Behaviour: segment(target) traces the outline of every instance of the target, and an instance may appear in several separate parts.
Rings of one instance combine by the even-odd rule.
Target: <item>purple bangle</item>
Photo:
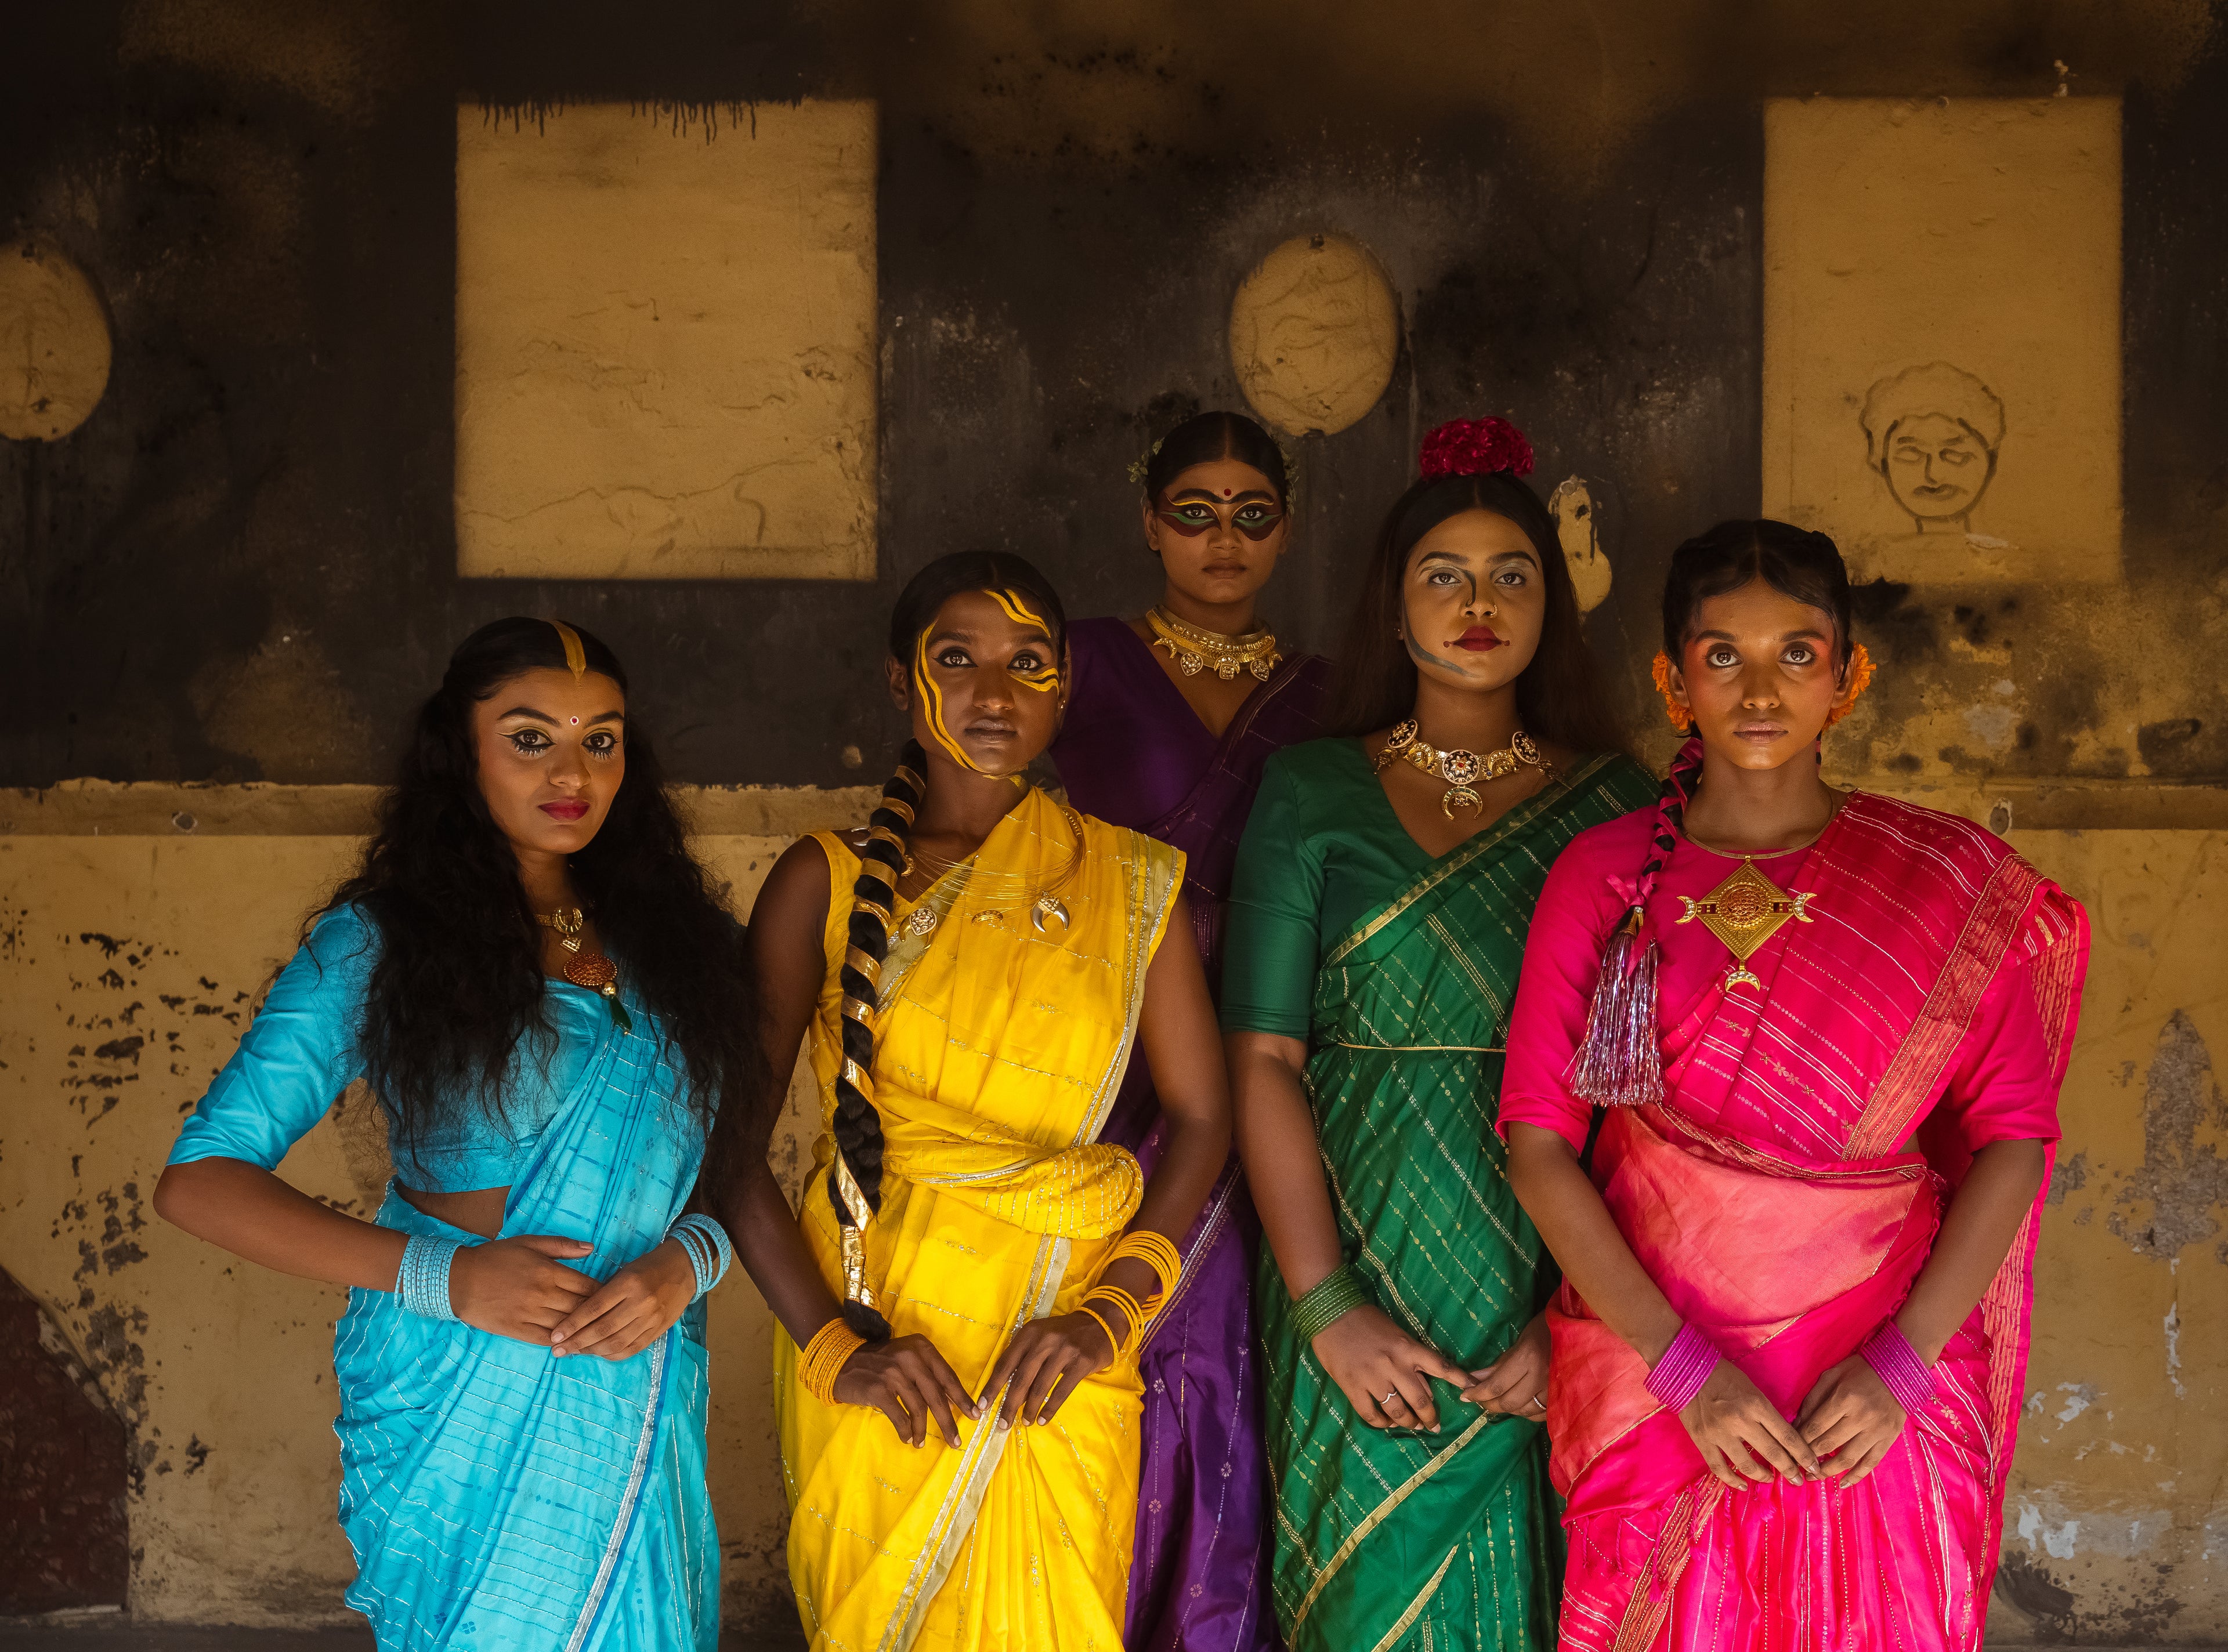
[[[1674,1413],[1682,1411],[1706,1383],[1722,1358],[1720,1352],[1692,1323],[1687,1323],[1650,1370],[1645,1385],[1649,1392]]]
[[[1891,1317],[1874,1328],[1857,1350],[1908,1414],[1916,1415],[1930,1404],[1936,1394],[1933,1372]]]

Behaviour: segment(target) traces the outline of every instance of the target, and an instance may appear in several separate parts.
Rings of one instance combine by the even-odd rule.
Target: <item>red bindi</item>
[[[574,726],[579,725],[580,720],[576,715],[570,719],[571,724]]]

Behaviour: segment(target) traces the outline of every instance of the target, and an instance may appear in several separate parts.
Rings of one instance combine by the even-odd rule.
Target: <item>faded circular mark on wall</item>
[[[1325,233],[1294,238],[1271,251],[1240,285],[1232,304],[1229,344],[1235,373],[1248,402],[1265,421],[1287,434],[1335,433],[1355,423],[1376,405],[1389,384],[1398,350],[1398,310],[1391,284],[1366,246],[1342,234]]]
[[[57,440],[76,430],[94,410],[106,387],[112,362],[112,341],[104,306],[90,279],[75,264],[52,247],[25,240],[0,246],[0,435],[11,439]]]

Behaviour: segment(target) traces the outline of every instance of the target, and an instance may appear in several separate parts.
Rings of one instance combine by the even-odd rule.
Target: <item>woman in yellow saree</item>
[[[1175,1250],[1228,1153],[1228,1107],[1218,1035],[1196,949],[1159,944],[1172,926],[1185,937],[1181,854],[1136,832],[1083,817],[1022,782],[1020,773],[1053,739],[1064,696],[1064,616],[1043,577],[1017,558],[959,555],[926,568],[902,593],[892,626],[888,680],[915,733],[865,833],[812,835],[785,852],[760,894],[752,924],[775,1051],[808,1042],[827,1126],[794,1216],[765,1164],[778,1092],[723,1135],[714,1170],[739,1254],[777,1313],[776,1402],[791,1520],[787,1556],[812,1647],[863,1652],[1120,1648],[1136,1507],[1141,1401],[1134,1353],[1154,1311],[1177,1281]],[[1097,1140],[1135,1045],[1148,1061],[1171,1125],[1170,1147],[1148,1184],[1128,1151]]]

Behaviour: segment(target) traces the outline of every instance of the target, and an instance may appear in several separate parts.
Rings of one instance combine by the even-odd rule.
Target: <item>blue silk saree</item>
[[[553,1356],[546,1348],[408,1313],[394,1292],[355,1289],[336,1331],[343,1482],[339,1516],[360,1566],[345,1599],[369,1618],[383,1652],[714,1652],[718,1640],[719,1553],[706,1483],[707,1362],[701,1301],[655,1344],[624,1361]],[[539,1234],[583,1240],[596,1248],[574,1267],[600,1280],[661,1242],[690,1196],[705,1143],[646,1005],[627,996],[634,1030],[620,1031],[594,993],[553,980],[547,1008],[559,1048],[545,1060],[522,1056],[506,1098],[509,1130],[482,1123],[452,1156],[468,1159],[467,1184],[510,1186],[500,1237]],[[173,1161],[227,1156],[273,1167],[360,1071],[352,1034],[376,934],[351,913],[329,917],[278,981],[241,1046],[182,1132]],[[390,1186],[375,1221],[396,1231],[482,1242],[418,1210]]]

